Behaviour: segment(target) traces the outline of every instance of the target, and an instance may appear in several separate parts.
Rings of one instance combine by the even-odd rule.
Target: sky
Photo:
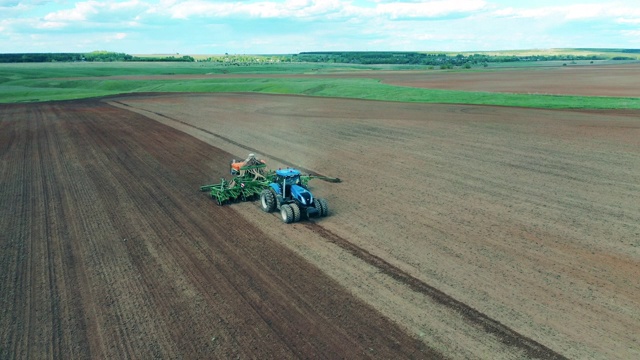
[[[124,0],[120,1],[26,0],[0,0],[0,53],[53,52],[86,52],[102,50],[135,54],[288,54],[309,51],[477,51],[570,48],[640,48],[640,0],[486,0],[399,0],[234,0]]]

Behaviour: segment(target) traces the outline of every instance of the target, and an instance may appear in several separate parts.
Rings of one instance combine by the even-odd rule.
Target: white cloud
[[[38,23],[35,28],[47,30],[48,29],[59,29],[63,28],[67,26],[67,22],[50,21],[46,21],[44,22]]]
[[[608,5],[602,4],[577,4],[577,5],[561,8],[565,13],[565,18],[569,20],[586,19],[599,17],[606,13],[609,7]]]
[[[73,46],[85,46],[81,38],[98,47],[101,41],[124,47],[133,44],[135,39],[139,46],[154,47],[161,52],[167,46],[187,53],[187,48],[210,49],[216,44],[216,50],[242,49],[246,52],[268,52],[272,49],[282,52],[301,50],[302,45],[307,50],[351,49],[374,50],[482,50],[537,47],[586,47],[604,44],[608,47],[636,47],[640,22],[640,5],[637,0],[613,0],[609,3],[596,0],[551,0],[529,1],[491,0],[207,0],[0,0],[0,31],[3,39],[23,39],[37,33],[58,46],[69,46],[69,39],[74,39]],[[26,42],[2,41],[0,51],[27,46]],[[42,45],[28,44],[35,52]],[[42,41],[43,50],[54,46]]]
[[[76,3],[74,8],[70,9],[62,10],[48,14],[43,18],[47,21],[72,22],[70,21],[83,21],[87,19],[90,15],[99,13],[98,12],[97,8],[101,7],[101,3],[94,1],[84,2]]]
[[[158,6],[150,10],[150,13],[169,13],[172,18],[185,19],[196,16],[220,18],[230,16],[246,16],[254,18],[313,18],[324,16],[329,18],[346,17],[365,17],[386,16],[394,19],[403,18],[425,18],[440,17],[454,14],[467,13],[481,10],[487,7],[487,2],[482,0],[465,0],[451,1],[445,0],[412,2],[407,1],[388,3],[378,3],[373,6],[354,5],[353,1],[335,0],[301,0],[242,2],[226,2],[222,1],[214,2],[202,0],[190,0],[186,1],[161,1]]]
[[[44,16],[45,21],[69,23],[90,21],[97,22],[122,21],[134,18],[147,9],[149,5],[138,0],[133,0],[121,2],[109,2],[90,0],[91,1],[76,2],[74,8],[61,10],[50,13]]]
[[[487,2],[480,0],[468,0],[448,1],[445,0],[441,1],[400,2],[386,3],[380,4],[376,6],[376,13],[389,16],[392,18],[428,18],[441,17],[453,14],[467,13],[482,10],[487,7]]]
[[[551,18],[567,20],[567,21],[606,18],[627,17],[640,18],[640,7],[636,6],[630,6],[618,3],[597,4],[577,3],[579,4],[539,7],[525,7],[515,8],[513,7],[499,8],[491,13],[497,17],[532,19],[538,19]]]
[[[634,39],[636,43],[640,42],[640,30],[625,30],[620,32],[622,33],[622,34],[629,37],[634,38]]]
[[[614,21],[619,24],[631,24],[633,25],[640,24],[640,17],[636,18],[630,18],[620,17],[622,18],[618,18]]]
[[[167,4],[167,7],[158,7],[153,9],[152,12],[164,13],[165,12],[169,13],[172,18],[181,19],[186,19],[194,15],[201,16],[210,16],[214,15],[218,17],[224,17],[230,15],[234,9],[233,4],[227,3],[218,3],[216,4],[203,1],[199,1],[189,1],[172,4]]]
[[[271,1],[245,2],[213,2],[201,0],[191,0],[182,2],[172,1],[161,2],[159,6],[150,10],[150,13],[169,13],[172,18],[185,19],[196,16],[218,18],[240,16],[247,16],[253,18],[288,18],[292,17],[301,18],[319,16],[338,12],[343,9],[349,7],[348,4],[338,0],[288,0],[283,2]]]
[[[126,39],[127,35],[126,33],[117,33],[115,34],[108,35],[105,37],[105,41],[108,42],[114,41]]]

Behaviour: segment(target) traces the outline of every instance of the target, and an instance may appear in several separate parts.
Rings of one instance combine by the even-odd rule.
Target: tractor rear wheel
[[[294,215],[293,210],[291,206],[287,204],[281,206],[280,211],[281,209],[281,217],[283,222],[288,224],[289,223],[293,222],[294,218]]]
[[[268,189],[264,189],[261,193],[260,197],[261,199],[261,207],[263,211],[268,212],[268,213],[273,211],[274,210],[276,206],[275,199],[273,192]]]
[[[301,217],[301,212],[300,207],[295,203],[291,203],[290,206],[293,212],[293,222],[297,222],[300,221]]]

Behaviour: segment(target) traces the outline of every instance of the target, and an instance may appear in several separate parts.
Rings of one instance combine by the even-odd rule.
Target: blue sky
[[[500,0],[434,0],[428,1],[406,0],[237,0],[233,1],[189,0],[124,0],[120,1],[26,0],[0,0],[0,53],[33,52],[83,52],[102,50],[140,54],[156,53],[205,54],[277,54],[332,50],[407,51],[472,51],[563,48],[567,47],[640,48],[640,0],[612,0],[608,2],[587,0],[534,0],[522,1]]]

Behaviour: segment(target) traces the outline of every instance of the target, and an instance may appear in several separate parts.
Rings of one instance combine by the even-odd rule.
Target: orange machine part
[[[245,162],[234,162],[236,163],[232,163],[231,166],[233,169],[239,172],[241,167],[244,166]]]
[[[231,167],[235,170],[239,172],[241,167],[242,167],[247,163],[245,162],[234,162],[236,163],[231,163]],[[263,160],[260,160],[261,163],[267,163]]]

